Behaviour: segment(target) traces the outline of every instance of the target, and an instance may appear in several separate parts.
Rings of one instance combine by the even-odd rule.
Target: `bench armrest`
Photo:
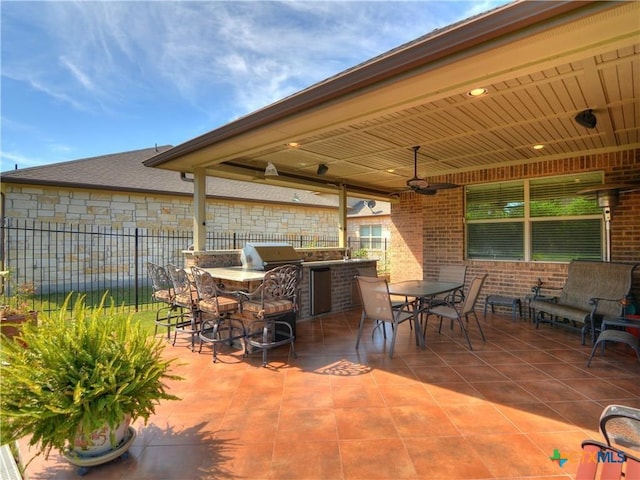
[[[592,305],[592,314],[595,314],[599,305],[601,302],[605,302],[620,303],[620,299],[615,299],[599,297],[593,297],[589,299],[589,304]]]
[[[534,285],[531,289],[534,295],[534,298],[540,297],[544,293],[546,297],[552,296],[550,295],[546,295],[546,292],[561,292],[563,289],[563,287],[544,287],[541,285]]]

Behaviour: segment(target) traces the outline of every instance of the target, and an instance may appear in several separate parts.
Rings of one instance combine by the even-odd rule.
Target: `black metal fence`
[[[15,286],[31,282],[37,289],[33,301],[39,305],[59,303],[61,297],[70,292],[83,293],[96,292],[100,295],[107,290],[117,305],[125,305],[138,309],[148,304],[151,291],[146,269],[147,261],[163,265],[170,263],[182,265],[184,261],[182,252],[191,246],[193,239],[192,231],[185,231],[137,228],[114,229],[110,227],[91,225],[71,225],[35,222],[28,219],[5,218],[0,231],[0,269],[10,271],[10,283],[3,282],[3,292],[9,295]],[[285,242],[299,248],[324,247],[337,247],[339,243],[338,237],[234,232],[208,232],[205,246],[207,250],[241,249],[246,242]],[[381,267],[387,264],[387,241],[382,242],[379,249],[361,249],[359,239],[348,239],[350,251],[379,258]]]

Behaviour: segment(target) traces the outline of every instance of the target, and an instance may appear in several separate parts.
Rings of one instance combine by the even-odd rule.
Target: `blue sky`
[[[105,2],[37,1],[0,1],[1,25],[1,171],[34,166],[168,144],[178,145],[431,31],[506,3],[502,1],[332,2],[200,1],[196,2],[142,1]]]

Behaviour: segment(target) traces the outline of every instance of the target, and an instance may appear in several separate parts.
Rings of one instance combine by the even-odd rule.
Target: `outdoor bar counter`
[[[344,311],[353,307],[359,300],[354,291],[355,284],[353,280],[359,268],[378,264],[376,259],[341,259],[345,249],[295,249],[303,260],[299,302],[298,321],[309,319],[322,314]],[[260,286],[264,271],[246,269],[239,265],[240,254],[233,250],[199,252],[185,251],[185,265],[189,267],[195,265],[204,268],[230,290],[242,288],[251,291]],[[313,258],[334,256],[338,258],[317,261]]]

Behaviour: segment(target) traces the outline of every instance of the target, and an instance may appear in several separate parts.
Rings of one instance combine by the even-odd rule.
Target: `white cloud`
[[[451,16],[450,10],[477,9],[477,2],[294,2],[38,2],[37,7],[10,5],[19,14],[28,12],[30,28],[44,35],[41,48],[46,46],[47,52],[36,61],[28,50],[4,62],[9,72],[22,71],[22,76],[43,91],[78,108],[89,103],[94,109],[128,101],[129,95],[150,96],[155,88],[164,88],[167,94],[178,93],[195,105],[208,100],[217,88],[243,102],[235,109],[245,113],[314,83],[393,47],[458,19]]]
[[[122,116],[129,106],[151,101],[159,102],[169,97],[177,97],[203,111],[226,111],[229,117],[246,114],[412,39],[477,12],[478,8],[490,9],[496,2],[304,2],[228,1],[170,2],[132,1],[128,2],[8,2],[2,8],[10,13],[3,23],[6,40],[20,47],[10,55],[3,46],[3,75],[29,83],[34,88],[76,109],[113,115],[118,110]],[[10,21],[19,20],[21,31]]]

